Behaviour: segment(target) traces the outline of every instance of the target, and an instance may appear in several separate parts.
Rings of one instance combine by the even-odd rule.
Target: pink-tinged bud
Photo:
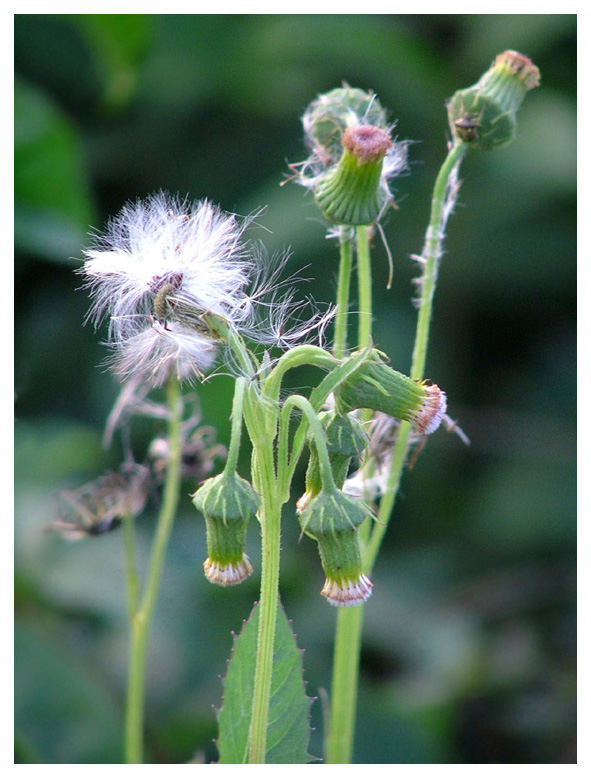
[[[388,131],[369,125],[361,125],[347,129],[342,138],[343,152],[339,163],[317,182],[315,193],[315,201],[327,219],[338,224],[355,225],[367,225],[375,222],[388,201],[389,194],[381,184],[384,158],[392,145]]]
[[[253,572],[253,568],[246,554],[243,554],[241,559],[233,563],[219,561],[214,561],[208,557],[203,564],[205,574],[210,582],[223,586],[235,585],[240,583]]]
[[[335,606],[351,606],[363,604],[370,596],[372,592],[372,584],[368,577],[362,574],[355,580],[344,580],[338,581],[327,578],[320,594],[325,597],[329,603]]]
[[[365,408],[385,413],[390,416],[410,422],[418,434],[430,434],[438,428],[447,409],[447,395],[435,384],[416,381],[394,370],[384,362],[378,351],[374,350],[365,362],[334,390],[338,410],[345,413],[356,409]]]

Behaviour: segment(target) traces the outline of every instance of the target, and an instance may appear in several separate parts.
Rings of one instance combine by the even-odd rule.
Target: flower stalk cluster
[[[125,518],[131,633],[126,741],[128,762],[142,762],[143,688],[148,633],[167,544],[179,500],[182,477],[207,477],[192,494],[193,505],[204,516],[208,555],[203,568],[208,581],[223,586],[238,584],[254,572],[247,553],[246,530],[252,519],[260,524],[262,560],[257,648],[247,758],[252,764],[266,761],[279,583],[282,506],[289,500],[297,465],[305,451],[308,455],[305,491],[296,504],[302,534],[316,542],[325,580],[319,593],[338,608],[331,718],[327,740],[327,762],[348,762],[351,757],[363,606],[372,593],[371,573],[391,513],[410,445],[435,432],[447,419],[447,393],[424,378],[432,306],[445,231],[459,188],[458,168],[468,149],[497,149],[515,136],[515,115],[527,91],[539,84],[539,72],[527,57],[511,51],[501,54],[474,86],[457,92],[446,105],[453,139],[434,188],[431,216],[422,253],[418,323],[410,377],[393,369],[372,341],[372,278],[369,235],[394,200],[390,180],[407,170],[408,143],[393,139],[393,127],[375,94],[345,85],[315,99],[304,113],[303,126],[310,157],[292,168],[297,182],[311,191],[318,208],[340,240],[337,307],[290,326],[301,310],[260,247],[245,238],[254,217],[241,219],[204,200],[192,203],[161,193],[124,207],[87,251],[83,271],[92,301],[88,317],[97,327],[106,321],[111,370],[126,384],[107,425],[110,440],[133,402],[146,408],[149,391],[166,386],[168,435],[149,447],[165,491],[144,594],[140,599],[134,560],[132,517],[140,514],[147,495],[137,469],[128,488],[110,489],[108,501],[96,486],[92,492],[94,515],[80,494],[73,503],[76,510],[87,513],[74,529],[77,534],[96,534]],[[223,472],[210,476],[214,454],[205,469],[183,466],[183,451],[197,442],[183,432],[181,382],[191,386],[213,372],[221,351],[235,376],[231,439]],[[304,364],[322,369],[324,376],[308,397],[283,390],[285,373]],[[352,269],[357,258],[358,340],[350,349],[347,334]],[[237,473],[243,428],[250,438],[250,481]],[[336,328],[332,350],[325,349],[321,337],[334,315]],[[302,415],[295,433],[290,427],[294,410]]]

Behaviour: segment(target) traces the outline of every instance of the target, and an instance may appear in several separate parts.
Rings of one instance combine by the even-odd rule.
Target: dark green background
[[[114,380],[99,367],[105,353],[101,336],[82,324],[88,301],[75,274],[90,226],[97,229],[128,200],[161,189],[214,201],[242,215],[267,205],[258,234],[271,251],[292,247],[291,266],[316,279],[305,292],[330,302],[335,290],[337,253],[303,188],[281,184],[291,163],[305,158],[299,117],[313,97],[343,83],[376,91],[403,139],[412,139],[410,175],[395,183],[399,207],[384,224],[395,265],[394,289],[386,291],[387,257],[378,240],[373,253],[377,344],[403,372],[409,368],[416,313],[410,301],[417,271],[409,256],[422,248],[432,183],[446,150],[445,98],[476,81],[497,53],[511,47],[530,56],[542,71],[542,87],[529,94],[519,114],[518,139],[503,151],[468,155],[457,210],[450,223],[435,306],[427,374],[448,392],[450,411],[473,441],[469,449],[455,436],[438,431],[404,481],[367,607],[356,745],[358,763],[573,763],[575,758],[575,399],[576,15],[294,15],[16,15],[15,30],[16,88],[16,708],[17,762],[119,763],[126,657],[126,621],[121,532],[70,544],[42,530],[56,517],[58,490],[82,484],[118,462],[119,450],[101,450],[102,426],[118,391]],[[152,634],[147,705],[149,761],[168,763],[215,759],[215,712],[233,637],[257,595],[258,575],[234,590],[214,588],[203,579],[204,527],[186,496],[174,530]],[[329,686],[334,611],[318,595],[323,579],[313,543],[299,538],[292,507],[284,519],[281,595],[303,649],[309,695]],[[231,381],[222,377],[199,389],[204,420],[227,442]],[[321,755],[321,704],[314,704],[312,754]],[[140,523],[140,551],[145,554],[153,525],[153,510]],[[249,534],[249,554],[258,567],[256,525]],[[316,377],[299,374],[291,380],[304,386]],[[137,455],[149,440],[144,429]]]

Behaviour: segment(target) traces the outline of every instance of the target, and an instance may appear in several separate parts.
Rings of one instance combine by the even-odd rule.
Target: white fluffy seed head
[[[124,378],[137,377],[155,386],[162,385],[172,374],[183,380],[195,380],[212,366],[219,341],[217,335],[206,326],[204,316],[217,318],[252,342],[285,348],[313,337],[320,339],[334,312],[313,310],[309,320],[301,319],[302,305],[294,301],[290,285],[294,277],[282,281],[279,277],[289,258],[289,253],[269,259],[261,246],[244,240],[244,233],[257,214],[244,219],[223,212],[208,201],[182,201],[163,192],[126,205],[85,253],[86,261],[80,271],[85,277],[92,301],[87,318],[97,327],[107,319],[112,353],[109,363],[117,375]]]
[[[148,317],[153,315],[154,298],[163,286],[169,285],[171,296],[178,305],[194,309],[197,315],[205,311],[227,316],[237,309],[242,312],[243,290],[249,279],[251,266],[248,247],[241,241],[248,221],[240,222],[235,216],[226,214],[206,200],[195,202],[181,201],[163,192],[127,205],[110,221],[104,234],[97,237],[93,246],[85,252],[86,260],[83,270],[93,302],[88,317],[97,325],[106,317],[110,317],[110,331],[113,338],[127,337],[144,328]]]
[[[242,237],[249,222],[223,212],[207,200],[193,202],[183,201],[161,192],[143,200],[128,204],[108,224],[104,234],[96,236],[93,245],[85,253],[86,261],[80,272],[85,275],[92,302],[87,318],[97,326],[107,318],[109,325],[109,344],[113,350],[110,365],[120,377],[140,375],[152,385],[160,385],[175,373],[181,380],[195,379],[212,365],[215,354],[215,344],[200,324],[203,313],[218,314],[236,326],[250,314],[250,301],[244,291],[252,273],[251,249]]]

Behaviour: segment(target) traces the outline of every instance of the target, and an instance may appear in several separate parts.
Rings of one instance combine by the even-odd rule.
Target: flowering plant
[[[109,365],[124,384],[107,425],[107,439],[136,414],[167,419],[167,437],[153,441],[151,470],[134,462],[131,453],[118,474],[107,475],[67,499],[76,521],[60,521],[55,528],[70,535],[97,534],[124,524],[131,637],[125,742],[127,763],[143,762],[144,671],[147,642],[166,550],[180,496],[184,452],[197,442],[194,417],[186,416],[197,382],[214,379],[220,363],[235,376],[230,440],[222,473],[200,472],[192,499],[207,533],[206,578],[221,586],[237,585],[255,571],[246,553],[245,537],[249,523],[259,521],[262,552],[260,598],[236,643],[226,679],[218,742],[221,763],[301,763],[309,761],[309,703],[301,678],[301,658],[280,602],[280,544],[283,507],[290,498],[297,463],[307,454],[306,488],[296,504],[301,532],[317,543],[325,580],[320,594],[338,609],[331,699],[324,758],[329,763],[351,762],[363,607],[372,594],[372,571],[393,507],[405,462],[441,424],[465,437],[448,416],[446,392],[424,378],[431,313],[446,226],[458,194],[460,164],[470,149],[496,149],[513,138],[516,112],[527,91],[538,84],[538,70],[525,56],[511,51],[502,53],[473,88],[456,93],[447,106],[452,139],[434,189],[430,219],[421,256],[417,330],[410,376],[395,371],[373,343],[370,236],[394,200],[391,179],[407,169],[408,143],[392,138],[393,128],[375,94],[344,86],[314,100],[302,118],[310,159],[292,167],[293,178],[311,192],[341,250],[335,307],[300,319],[302,307],[281,277],[289,256],[273,261],[246,235],[260,213],[244,219],[225,213],[208,201],[189,202],[160,193],[126,206],[87,251],[83,272],[92,301],[88,317],[95,325],[108,321]],[[134,519],[141,513],[151,478],[164,490],[147,575],[141,587],[134,556]],[[310,392],[285,394],[282,385],[287,372],[304,364],[318,367],[325,375]],[[354,256],[357,268],[357,336],[349,335],[350,286]],[[251,470],[247,478],[236,471],[245,428],[250,442]],[[148,398],[159,387],[166,387],[166,407]],[[334,322],[331,346],[325,347],[325,331]]]

